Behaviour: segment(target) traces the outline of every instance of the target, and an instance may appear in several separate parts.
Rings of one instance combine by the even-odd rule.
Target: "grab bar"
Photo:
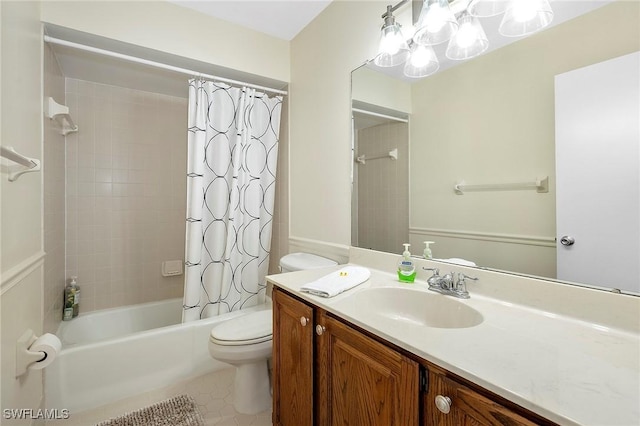
[[[40,161],[36,159],[30,158],[18,153],[11,147],[6,147],[0,146],[0,156],[12,161],[27,169],[17,169],[14,167],[10,167],[8,179],[11,182],[15,181],[20,176],[25,173],[39,171],[41,168]]]

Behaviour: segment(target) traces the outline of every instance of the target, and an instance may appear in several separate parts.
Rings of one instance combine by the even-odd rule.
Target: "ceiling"
[[[331,0],[290,0],[284,1],[262,0],[235,0],[231,1],[217,0],[201,0],[197,1],[167,0],[174,4],[192,9],[205,14],[285,40],[291,40],[319,14],[330,4]]]

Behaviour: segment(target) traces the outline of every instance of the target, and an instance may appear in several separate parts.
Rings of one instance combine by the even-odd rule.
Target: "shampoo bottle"
[[[432,252],[430,248],[430,244],[435,244],[435,242],[431,241],[424,241],[425,247],[424,252],[423,250],[423,255],[425,259],[432,259]]]
[[[79,315],[79,304],[80,290],[77,284],[77,276],[72,276],[70,281],[65,288],[64,295],[63,320],[67,321]]]
[[[409,251],[410,244],[403,244],[405,249],[400,260],[398,264],[398,277],[399,281],[409,283],[413,283],[416,276],[416,272],[414,263],[411,258],[411,254]]]

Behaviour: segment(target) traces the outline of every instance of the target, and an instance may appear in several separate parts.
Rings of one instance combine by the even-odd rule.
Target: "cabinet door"
[[[492,400],[446,377],[434,373],[429,371],[429,389],[424,402],[425,418],[425,426],[535,426],[539,423],[532,422]],[[450,411],[446,413],[439,409],[436,402],[438,397],[442,408],[446,411],[448,405]]]
[[[313,309],[307,305],[274,288],[273,297],[274,326],[273,331],[273,421],[274,425],[293,426],[313,426],[313,364],[314,360],[313,347]]]
[[[316,342],[318,350],[317,368],[318,390],[318,425],[367,425],[404,426],[419,425],[419,367],[417,363],[346,325],[320,312],[316,327]]]

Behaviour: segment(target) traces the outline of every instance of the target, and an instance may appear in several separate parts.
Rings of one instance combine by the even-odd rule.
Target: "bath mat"
[[[204,426],[204,422],[193,399],[187,395],[179,395],[179,396],[157,403],[145,408],[99,423],[95,426]]]

